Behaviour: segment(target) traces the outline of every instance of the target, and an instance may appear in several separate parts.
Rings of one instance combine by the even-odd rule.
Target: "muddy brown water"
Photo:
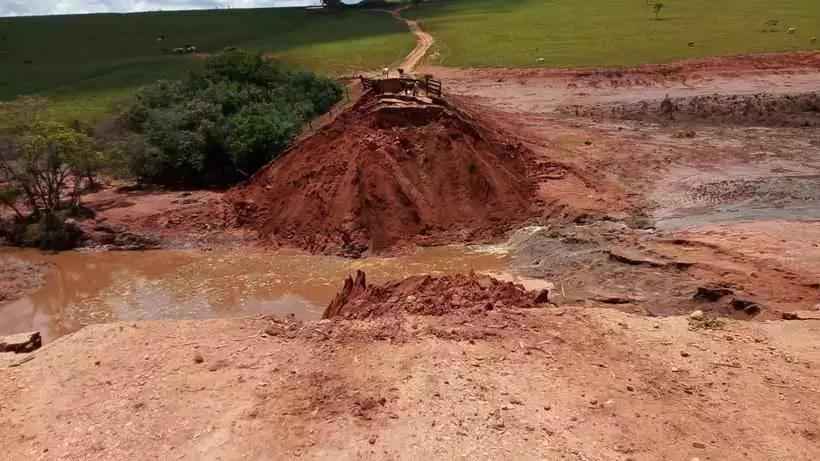
[[[471,270],[517,279],[507,273],[508,257],[502,253],[458,246],[422,248],[411,254],[387,258],[380,257],[355,260],[334,257],[310,255],[294,251],[237,250],[212,252],[157,250],[141,252],[70,252],[47,254],[32,250],[0,249],[0,259],[16,258],[31,262],[47,262],[51,268],[45,278],[44,286],[23,298],[0,306],[0,335],[38,329],[47,342],[92,323],[162,319],[191,319],[250,316],[258,314],[292,314],[303,320],[318,319],[343,282],[345,276],[358,269],[365,271],[370,282],[379,282],[420,274],[466,273]]]

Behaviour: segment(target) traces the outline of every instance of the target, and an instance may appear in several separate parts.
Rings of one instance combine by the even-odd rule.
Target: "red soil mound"
[[[528,217],[534,189],[526,173],[525,150],[499,140],[497,135],[481,127],[468,116],[446,103],[430,103],[411,98],[380,98],[367,94],[358,103],[331,124],[298,144],[254,176],[248,184],[232,191],[228,196],[236,209],[240,224],[256,230],[262,238],[274,243],[299,247],[309,251],[358,257],[367,252],[376,253],[406,243],[429,244],[484,240],[497,237]]]
[[[362,319],[382,316],[391,313],[404,312],[419,315],[443,315],[456,310],[475,310],[484,311],[508,307],[529,308],[548,302],[548,290],[543,290],[539,293],[526,291],[521,285],[497,280],[489,276],[484,276],[473,274],[435,277],[431,276],[415,276],[399,281],[393,281],[381,286],[368,286],[363,272],[357,271],[355,278],[347,277],[343,288],[325,310],[323,318],[341,317],[351,319]]]

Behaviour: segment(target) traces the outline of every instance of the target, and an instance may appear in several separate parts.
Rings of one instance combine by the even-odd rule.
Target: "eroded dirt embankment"
[[[526,166],[528,152],[516,144],[508,143],[463,112],[443,101],[432,102],[406,97],[377,97],[369,93],[351,109],[322,130],[296,145],[253,177],[247,185],[235,189],[227,196],[236,208],[240,225],[256,230],[261,238],[273,243],[298,247],[309,251],[358,257],[366,253],[376,253],[410,244],[435,244],[476,241],[497,238],[531,216],[534,190]]]
[[[500,281],[487,275],[465,274],[457,274],[449,276],[417,276],[391,282],[381,285],[368,285],[364,271],[357,271],[355,277],[349,276],[345,281],[342,289],[331,302],[323,314],[323,318],[367,319],[388,315],[406,314],[425,315],[444,315],[456,310],[463,310],[467,312],[485,311],[506,306],[513,306],[517,308],[529,308],[549,304],[549,290],[542,290],[537,293],[528,292],[522,286],[509,282]]]

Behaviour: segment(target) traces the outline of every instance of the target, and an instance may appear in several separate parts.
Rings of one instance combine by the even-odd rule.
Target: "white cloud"
[[[228,7],[237,8],[269,7],[274,6],[301,6],[311,4],[318,4],[320,0],[0,0],[0,17],[10,16],[94,13],[151,11],[162,10],[209,9]]]

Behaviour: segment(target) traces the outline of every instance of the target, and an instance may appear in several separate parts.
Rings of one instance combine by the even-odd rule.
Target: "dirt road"
[[[417,40],[416,46],[404,60],[400,66],[403,69],[407,72],[412,73],[416,68],[434,43],[434,38],[428,33],[422,30],[417,21],[406,19],[401,16],[401,12],[411,6],[405,6],[390,11],[397,20],[404,21]]]

